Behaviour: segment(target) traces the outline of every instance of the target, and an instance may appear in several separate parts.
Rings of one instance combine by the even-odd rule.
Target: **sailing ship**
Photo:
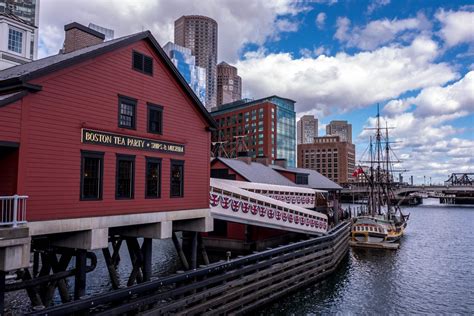
[[[392,173],[392,166],[394,162],[391,158],[393,152],[390,145],[388,127],[382,128],[380,124],[380,115],[378,109],[376,128],[368,128],[375,131],[375,135],[370,137],[369,149],[368,152],[369,160],[362,162],[369,163],[369,168],[365,171],[359,166],[357,173],[363,174],[368,184],[369,193],[367,201],[366,213],[355,217],[353,221],[351,232],[351,245],[358,247],[380,248],[395,249],[400,245],[396,242],[402,237],[408,222],[409,214],[404,214],[396,201],[393,189],[394,184]]]

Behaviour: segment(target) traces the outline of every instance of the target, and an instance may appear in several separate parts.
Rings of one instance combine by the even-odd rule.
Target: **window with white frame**
[[[23,34],[21,31],[11,28],[9,28],[8,47],[9,50],[20,54],[22,53]]]

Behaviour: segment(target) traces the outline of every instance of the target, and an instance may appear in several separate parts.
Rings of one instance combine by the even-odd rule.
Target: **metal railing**
[[[26,216],[27,202],[28,196],[12,195],[14,196],[0,196],[0,227],[7,226],[17,227],[17,226],[22,224],[26,224]]]

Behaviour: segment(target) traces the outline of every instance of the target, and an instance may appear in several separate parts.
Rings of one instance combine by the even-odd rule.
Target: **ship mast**
[[[373,161],[374,156],[373,149],[372,136],[370,136],[370,147],[369,151],[370,163],[370,182],[369,180],[370,190],[369,197],[368,201],[369,211],[372,216],[376,215],[375,214],[375,204],[374,193],[375,195],[374,188],[374,174]]]
[[[382,198],[382,190],[381,165],[381,154],[382,150],[381,145],[380,119],[379,109],[379,105],[377,103],[377,117],[376,138],[376,144],[377,166],[377,177],[376,181],[377,187],[377,211],[380,216],[381,212],[381,208],[383,199]]]
[[[390,202],[391,204],[390,197],[390,180],[391,182],[390,175],[390,152],[389,141],[388,126],[386,121],[386,129],[385,127],[386,136],[385,134],[386,140],[385,148],[386,162],[386,175],[387,179],[386,180],[387,208],[387,212],[389,215],[390,211]]]

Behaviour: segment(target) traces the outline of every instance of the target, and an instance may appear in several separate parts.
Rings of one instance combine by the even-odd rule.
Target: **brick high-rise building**
[[[318,120],[312,115],[304,115],[298,120],[297,125],[297,144],[303,144],[312,143],[315,137],[318,137]]]
[[[353,181],[352,174],[355,169],[355,145],[346,141],[341,141],[340,136],[337,135],[333,136],[315,137],[313,144],[298,144],[298,167],[303,168],[313,169],[335,182],[339,184],[347,183]]]
[[[38,41],[39,10],[40,2],[39,0],[0,0],[0,13],[10,13],[15,15],[19,17],[33,27],[34,27],[33,31],[29,39],[30,43],[28,46],[29,50],[27,59],[28,57],[31,61],[37,59]]]
[[[241,96],[242,84],[241,77],[237,75],[237,68],[226,63],[226,62],[222,62],[217,65],[217,106],[224,104],[229,103],[240,100]]]
[[[235,156],[238,149],[235,136],[241,136],[252,156],[262,156],[268,158],[271,162],[277,159],[286,159],[289,167],[295,167],[296,163],[296,153],[295,114],[294,105],[295,101],[277,96],[272,96],[256,100],[242,100],[220,106],[214,111],[211,114],[218,124],[218,129],[212,133],[212,140],[225,142],[225,150]]]
[[[352,125],[350,124],[346,121],[336,120],[332,120],[326,127],[326,135],[336,135],[340,136],[340,140],[342,141],[346,141],[350,143],[352,143]]]
[[[196,65],[206,69],[206,108],[209,110],[216,106],[217,84],[217,60],[218,26],[216,21],[208,17],[195,15],[190,15],[181,17],[175,21],[174,40],[175,44],[191,49],[191,54],[196,57]]]

